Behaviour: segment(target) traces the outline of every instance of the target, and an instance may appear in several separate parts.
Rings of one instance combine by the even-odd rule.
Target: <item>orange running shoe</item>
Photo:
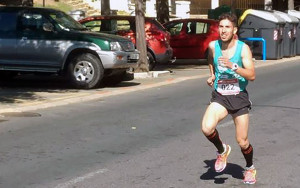
[[[256,170],[254,166],[252,164],[252,166],[248,168],[246,167],[245,171],[244,172],[244,178],[243,182],[246,184],[255,184],[256,182]]]
[[[225,150],[222,154],[218,154],[217,152],[217,158],[215,164],[215,171],[218,172],[222,172],[225,168],[227,164],[227,158],[229,155],[231,151],[231,147],[228,145],[223,144],[223,146],[225,149]]]

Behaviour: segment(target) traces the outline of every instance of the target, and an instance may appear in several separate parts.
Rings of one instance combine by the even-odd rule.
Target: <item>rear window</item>
[[[177,23],[173,23],[166,26],[168,31],[169,31],[171,35],[179,35],[182,29],[183,25],[183,23],[181,22]]]
[[[198,22],[194,21],[192,22],[188,22],[187,25],[187,33],[190,34],[204,34],[208,32],[209,24],[204,22]]]
[[[117,20],[117,31],[129,31],[131,29],[130,22],[127,20]]]
[[[0,15],[0,32],[5,32],[16,31],[17,14],[15,13],[5,12],[1,12]]]
[[[110,33],[115,33],[121,31],[128,31],[133,29],[128,20],[93,20],[82,24],[92,31]]]
[[[93,20],[95,21],[90,21],[82,24],[87,27],[89,30],[99,32],[100,30],[101,25],[101,21],[99,20]]]

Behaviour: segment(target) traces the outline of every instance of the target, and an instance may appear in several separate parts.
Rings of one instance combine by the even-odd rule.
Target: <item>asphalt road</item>
[[[79,103],[34,111],[31,117],[13,117],[9,115],[1,120],[0,127],[0,187],[8,188],[31,187],[53,187],[57,188],[92,187],[140,188],[145,187],[189,188],[198,187],[243,187],[242,180],[242,172],[245,162],[234,137],[234,126],[229,118],[223,121],[219,126],[219,132],[224,141],[232,146],[232,150],[226,170],[220,174],[214,172],[215,150],[202,134],[200,130],[200,121],[210,98],[210,89],[205,83],[206,78],[199,78],[181,82],[98,99]],[[254,149],[254,161],[258,172],[257,183],[254,187],[297,187],[300,182],[297,173],[300,168],[298,160],[300,153],[299,143],[300,83],[296,77],[300,71],[300,63],[295,61],[261,68],[257,69],[257,78],[255,82],[249,84],[248,88],[253,105],[249,137]]]

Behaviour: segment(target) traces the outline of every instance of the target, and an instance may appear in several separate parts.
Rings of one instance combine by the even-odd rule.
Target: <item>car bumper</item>
[[[105,69],[110,69],[129,68],[133,68],[137,67],[137,63],[139,59],[139,53],[137,50],[133,52],[117,51],[118,52],[107,51],[101,51],[98,53],[104,68]]]

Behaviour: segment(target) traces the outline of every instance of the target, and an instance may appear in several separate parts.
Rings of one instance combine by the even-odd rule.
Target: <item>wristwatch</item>
[[[238,64],[234,63],[233,64],[231,70],[236,71],[238,68],[239,67]]]

